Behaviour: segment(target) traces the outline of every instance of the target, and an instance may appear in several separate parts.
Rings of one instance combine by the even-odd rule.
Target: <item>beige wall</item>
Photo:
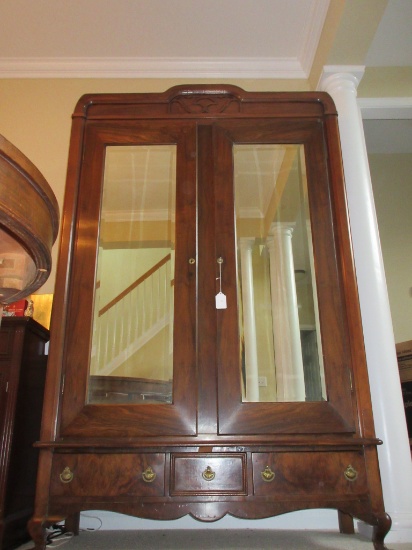
[[[362,98],[393,97],[412,97],[412,67],[367,67],[358,89],[358,97]]]
[[[122,248],[124,249],[100,250],[99,255],[100,270],[98,274],[100,281],[100,298],[98,306],[100,309],[117,297],[122,292],[148,271],[157,263],[171,253],[171,249],[162,248],[144,249]]]
[[[412,340],[412,154],[371,154],[369,158],[381,243],[396,343]]]

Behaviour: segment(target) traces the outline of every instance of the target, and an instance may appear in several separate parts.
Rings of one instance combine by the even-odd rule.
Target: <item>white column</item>
[[[385,505],[386,510],[392,518],[393,524],[387,540],[393,542],[412,540],[412,467],[395,347],[392,324],[372,188],[361,115],[357,103],[357,87],[363,74],[363,67],[325,67],[319,88],[331,94],[337,107],[349,213],[365,342],[376,433],[384,442],[378,449]]]
[[[245,351],[246,387],[246,401],[259,402],[258,369],[257,340],[253,281],[252,249],[255,239],[253,238],[240,238],[240,244],[241,266],[242,294],[243,312],[244,343]]]
[[[293,227],[289,224],[272,224],[270,233],[274,236],[267,239],[267,246],[269,251],[272,304],[273,333],[274,341],[277,391],[277,401],[305,401],[305,393],[304,376],[299,323],[292,245],[292,239]]]

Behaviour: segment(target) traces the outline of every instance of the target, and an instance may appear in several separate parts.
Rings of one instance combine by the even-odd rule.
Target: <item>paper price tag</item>
[[[220,292],[215,296],[216,304],[216,309],[225,309],[227,308],[227,304],[226,295],[221,292]]]

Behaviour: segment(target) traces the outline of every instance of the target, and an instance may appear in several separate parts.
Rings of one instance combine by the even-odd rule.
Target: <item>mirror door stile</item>
[[[216,291],[216,252],[216,242],[217,238],[215,226],[216,222],[215,214],[215,184],[213,168],[215,163],[213,143],[213,127],[209,124],[197,124],[198,159],[197,179],[198,213],[198,292],[197,315],[198,319],[197,348],[197,364],[199,383],[198,431],[202,434],[217,434],[217,365],[216,361],[217,353],[216,337],[217,323],[214,299]]]

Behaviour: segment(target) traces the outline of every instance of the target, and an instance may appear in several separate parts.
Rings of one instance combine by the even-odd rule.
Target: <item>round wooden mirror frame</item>
[[[56,198],[48,183],[31,161],[6,139],[0,134],[0,301],[3,305],[14,302],[34,292],[45,283],[50,274],[51,266],[51,249],[57,237],[59,224],[59,210]]]

